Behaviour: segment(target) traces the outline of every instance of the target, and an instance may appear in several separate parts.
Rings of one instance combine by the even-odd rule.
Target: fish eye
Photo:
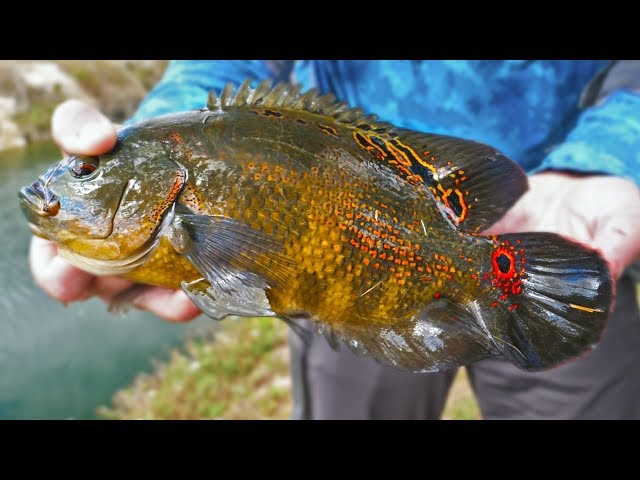
[[[68,168],[72,176],[76,178],[85,178],[91,175],[95,171],[96,171],[99,165],[99,159],[94,157],[75,156],[71,158],[68,164]]]

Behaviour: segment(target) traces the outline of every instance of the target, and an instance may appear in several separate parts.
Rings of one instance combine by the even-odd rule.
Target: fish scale
[[[497,221],[527,189],[526,175],[518,166],[492,147],[467,140],[401,129],[312,91],[304,93],[283,83],[272,89],[264,83],[254,90],[247,81],[236,91],[228,86],[219,99],[212,94],[205,109],[156,118],[122,129],[114,151],[99,157],[71,157],[21,192],[23,209],[35,233],[58,242],[61,253],[80,267],[99,274],[118,274],[142,283],[184,289],[197,306],[216,320],[231,315],[274,315],[291,322],[302,317],[314,321],[333,346],[338,338],[355,351],[394,366],[415,371],[431,371],[463,365],[490,356],[503,355],[523,370],[550,368],[593,348],[602,333],[612,300],[611,281],[605,261],[591,249],[550,233],[523,233],[484,237],[479,233]],[[55,198],[57,208],[46,208]],[[91,232],[112,232],[102,237]],[[547,267],[557,261],[561,269]]]
[[[404,198],[379,192],[368,182],[348,183],[348,175],[329,171],[331,158],[337,157],[330,150],[323,153],[327,163],[314,161],[322,166],[297,172],[273,161],[258,142],[256,153],[252,153],[247,144],[232,144],[236,136],[232,134],[228,144],[222,139],[209,140],[223,150],[233,151],[239,167],[232,190],[218,202],[208,200],[202,210],[219,214],[245,222],[254,229],[271,234],[282,224],[271,221],[271,212],[289,211],[293,202],[295,214],[282,221],[288,228],[299,233],[288,237],[287,254],[295,258],[301,267],[295,282],[283,290],[272,289],[268,295],[273,307],[288,316],[298,311],[309,311],[331,323],[349,322],[365,324],[372,321],[388,322],[400,312],[415,309],[439,291],[455,299],[459,291],[464,291],[456,281],[439,282],[432,276],[410,277],[411,273],[419,273],[417,269],[426,265],[419,254],[412,267],[402,264],[403,257],[399,252],[415,255],[412,249],[394,242],[401,229],[409,245],[417,247],[425,241],[437,249],[438,228],[430,228],[431,235],[425,234],[413,224],[418,218],[430,225],[446,223],[440,212],[428,203],[430,196],[419,190],[414,191],[414,204],[407,202],[412,197],[403,191]],[[302,127],[309,130],[301,139],[308,142],[310,136],[322,137],[323,129],[318,130],[312,123]],[[200,187],[219,192],[223,187],[211,181]],[[374,244],[364,252],[363,233]],[[379,286],[364,298],[364,293],[375,284]],[[398,217],[411,219],[410,229]],[[378,195],[376,209],[372,204],[372,195]],[[371,213],[380,210],[380,222]],[[434,264],[432,268],[436,277],[440,273]],[[292,144],[294,151],[304,145]],[[269,111],[269,117],[281,120]],[[410,301],[403,301],[404,296],[411,296]],[[198,196],[205,197],[205,192],[201,191]],[[304,225],[297,218],[307,220]]]

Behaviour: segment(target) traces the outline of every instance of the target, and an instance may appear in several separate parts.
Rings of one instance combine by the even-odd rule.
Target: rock
[[[30,62],[16,64],[13,70],[14,82],[26,90],[27,95],[38,95],[57,99],[61,97],[66,98],[74,98],[89,102],[95,102],[70,75],[66,73],[57,65],[51,62]]]
[[[0,61],[0,126],[0,150],[43,141],[50,141],[50,119],[55,106],[66,99],[74,98],[96,106],[115,122],[121,122],[133,114],[137,105],[147,92],[159,79],[166,66],[164,61],[109,60],[91,61]]]
[[[96,100],[96,106],[104,113],[115,122],[121,122],[133,114],[138,103],[143,98],[147,91],[138,78],[129,70],[125,62],[111,61],[89,62],[83,61],[62,61],[59,65],[77,79],[82,88]]]
[[[96,101],[67,73],[62,70],[56,63],[49,61],[1,61],[0,66],[0,83],[3,87],[1,94],[7,95],[14,100],[13,113],[3,119],[1,129],[5,132],[3,140],[0,144],[0,149],[5,149],[20,144],[42,142],[50,139],[49,124],[51,113],[57,104],[69,98],[75,98],[95,105]]]
[[[15,112],[17,103],[15,99],[11,97],[0,97],[0,146],[2,146],[6,149],[15,148],[20,148],[26,146],[26,139],[22,136],[18,127],[12,119]]]

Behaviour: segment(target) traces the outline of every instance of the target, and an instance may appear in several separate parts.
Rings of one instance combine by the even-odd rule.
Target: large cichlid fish
[[[300,95],[298,87],[264,82],[253,90],[247,81],[236,91],[228,85],[218,98],[212,93],[206,108],[152,119],[120,130],[114,151],[95,157],[73,156],[64,159],[20,193],[22,207],[35,234],[59,243],[61,255],[82,269],[99,274],[120,275],[141,283],[184,289],[195,304],[217,320],[229,315],[281,317],[291,323],[300,318],[311,318],[333,347],[341,340],[355,351],[400,368],[416,371],[434,371],[502,354],[521,369],[538,370],[553,366],[591,350],[602,334],[612,300],[612,283],[606,263],[595,251],[551,233],[522,233],[484,237],[480,233],[500,218],[527,189],[527,177],[520,167],[491,147],[473,141],[397,128],[312,90]]]

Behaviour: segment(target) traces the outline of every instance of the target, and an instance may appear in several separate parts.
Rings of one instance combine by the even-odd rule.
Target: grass
[[[49,133],[51,117],[54,109],[57,103],[41,101],[33,101],[28,111],[18,112],[14,117],[16,122],[20,129],[32,135],[36,135],[43,136]]]
[[[446,420],[478,420],[482,419],[480,410],[470,385],[466,369],[460,368],[458,372],[449,393],[443,413],[442,418]]]
[[[287,337],[286,326],[276,319],[264,318],[226,320],[218,331],[187,342],[181,350],[172,352],[167,362],[156,365],[155,372],[140,375],[129,388],[119,391],[114,397],[112,406],[98,409],[98,417],[114,419],[197,419],[210,418],[233,419],[285,419],[289,417],[291,409]]]
[[[226,320],[215,330],[188,342],[179,350],[172,351],[166,362],[156,364],[153,372],[139,375],[132,385],[116,393],[110,406],[98,408],[98,416],[107,419],[288,419],[291,412],[291,403],[287,327],[281,320],[266,318],[248,319]],[[467,380],[465,372],[461,369],[451,390],[443,416],[447,419],[479,419],[480,414]]]

